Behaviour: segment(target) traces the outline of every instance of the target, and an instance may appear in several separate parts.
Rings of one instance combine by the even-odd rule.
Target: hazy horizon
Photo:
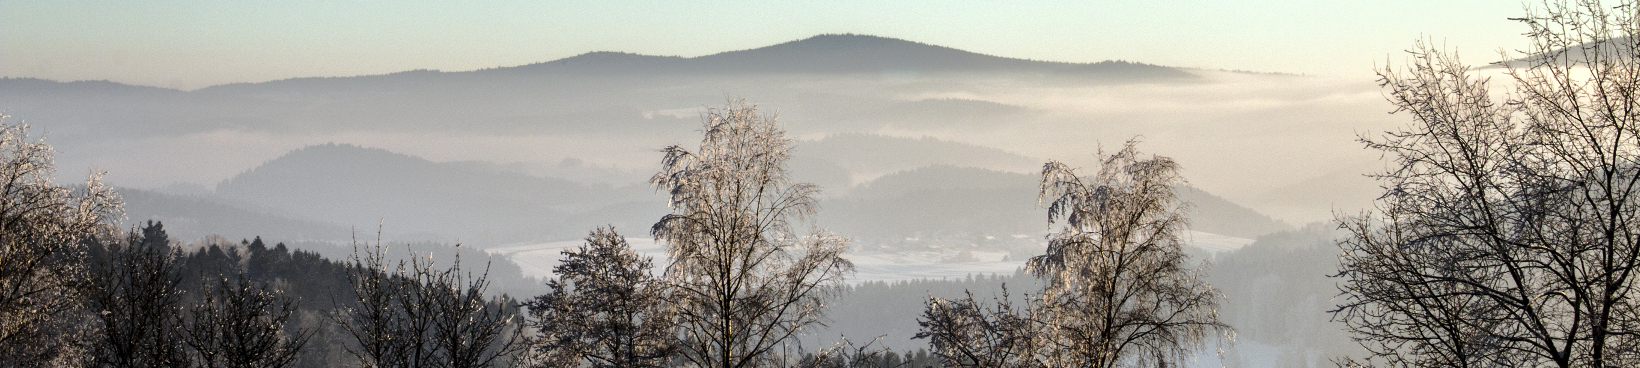
[[[463,6],[441,3],[298,2],[234,3],[175,1],[136,4],[88,2],[0,2],[0,77],[40,78],[63,81],[98,80],[188,90],[230,83],[252,83],[293,78],[375,75],[419,69],[461,71],[532,64],[598,51],[691,57],[771,45],[821,34],[852,33],[905,39],[1005,57],[1068,62],[1123,60],[1169,66],[1369,78],[1373,69],[1417,39],[1428,37],[1480,62],[1497,60],[1497,50],[1520,49],[1515,36],[1525,29],[1509,18],[1522,12],[1520,4],[1482,1],[1428,3],[1414,1],[1326,4],[1289,0],[1206,4],[1177,2],[1103,3],[1053,1],[1021,3],[958,2],[932,7],[910,2],[855,1],[838,3],[678,4],[663,2],[589,2],[547,3],[496,1]]]

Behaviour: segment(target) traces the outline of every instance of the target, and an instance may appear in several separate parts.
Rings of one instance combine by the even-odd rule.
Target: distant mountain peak
[[[856,34],[823,34],[757,48],[717,53],[698,57],[656,56],[606,51],[592,52],[557,60],[514,67],[491,69],[484,72],[553,72],[619,74],[735,74],[748,73],[847,74],[895,72],[963,73],[968,72],[994,73],[999,72],[1094,76],[1122,79],[1165,79],[1194,78],[1193,74],[1179,69],[1155,65],[1117,61],[1090,63],[1052,62],[995,56],[896,38]]]
[[[657,56],[615,51],[594,51],[567,58],[556,60],[548,63],[581,62],[605,62],[618,61],[641,60],[678,60],[683,58],[675,56]]]
[[[905,42],[921,44],[920,42],[911,41],[897,38],[879,36],[863,34],[845,33],[824,33],[804,39],[792,42],[813,41],[844,40],[858,40],[875,41],[898,42]]]
[[[803,39],[791,41],[750,50],[771,49],[777,49],[785,47],[815,47],[852,48],[875,47],[908,48],[922,47],[944,49],[962,52],[967,52],[952,48],[927,44],[903,39],[861,34],[843,33],[845,34],[822,34]]]
[[[387,159],[427,161],[420,158],[379,148],[367,147],[349,143],[331,143],[309,145],[291,151],[271,161],[278,161],[289,159],[316,157],[328,160],[338,157],[375,157]]]

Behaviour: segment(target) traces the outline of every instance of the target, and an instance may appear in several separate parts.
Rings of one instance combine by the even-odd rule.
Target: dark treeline
[[[102,366],[189,366],[187,345],[181,341],[191,334],[182,325],[199,324],[201,316],[190,315],[190,306],[201,306],[224,286],[237,287],[243,282],[278,306],[278,315],[263,315],[287,341],[293,342],[288,364],[300,367],[331,366],[343,354],[337,330],[326,321],[338,308],[357,304],[347,279],[347,264],[326,259],[313,252],[289,249],[283,242],[269,247],[259,237],[236,244],[207,243],[188,246],[171,241],[160,223],[150,222],[120,242],[87,241],[87,263],[91,265],[91,302],[86,306],[101,317],[104,331],[91,358]],[[200,360],[197,365],[214,366]],[[149,352],[130,352],[141,348]]]
[[[119,240],[87,240],[85,261],[90,271],[85,289],[87,311],[96,316],[102,328],[88,338],[89,360],[95,366],[326,367],[357,360],[369,366],[428,366],[473,367],[506,365],[522,342],[518,303],[506,296],[486,297],[485,269],[464,268],[456,261],[447,266],[437,265],[427,257],[396,265],[382,263],[382,247],[368,247],[348,261],[331,260],[311,251],[291,249],[281,242],[270,247],[260,237],[235,244],[208,243],[187,245],[171,241],[160,223],[150,222]],[[405,360],[381,359],[386,354]],[[369,332],[369,326],[386,328]]]
[[[397,292],[405,292],[404,283],[417,283],[413,263],[406,274],[392,274],[395,268],[367,246],[358,264],[328,258],[316,252],[288,247],[283,242],[269,246],[260,236],[236,243],[206,242],[187,244],[171,240],[161,223],[151,221],[118,240],[86,240],[86,262],[92,271],[87,308],[101,319],[102,333],[93,335],[89,359],[95,366],[225,366],[221,363],[206,363],[201,352],[188,343],[204,315],[194,315],[212,298],[229,291],[261,295],[266,312],[253,311],[270,331],[273,350],[288,348],[288,356],[251,366],[331,367],[352,362],[371,362],[380,357],[358,357],[363,344],[337,316],[353,315],[349,312],[369,309],[370,298],[360,298],[360,266],[388,271],[380,274],[401,284]],[[1010,277],[982,276],[953,281],[927,280],[888,283],[873,282],[847,287],[843,301],[900,301],[902,305],[870,307],[866,305],[843,304],[834,307],[837,314],[854,321],[884,321],[913,327],[905,335],[915,332],[916,321],[889,311],[921,308],[923,298],[886,298],[910,290],[940,290],[939,295],[959,293],[966,288],[984,289],[1001,286]],[[868,340],[844,344],[811,346],[809,350],[833,350],[830,355],[849,354],[850,367],[938,367],[938,359],[922,348],[901,353]],[[522,322],[526,306],[505,295],[495,299],[513,322]],[[496,366],[533,363],[512,354],[526,352],[494,349]],[[824,367],[824,358],[798,348],[797,366]],[[368,366],[430,366],[424,362],[405,361],[362,364]],[[880,316],[855,313],[875,309]],[[236,289],[242,284],[249,285],[248,293]]]

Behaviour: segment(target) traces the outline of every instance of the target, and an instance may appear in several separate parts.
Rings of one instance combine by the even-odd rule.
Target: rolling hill
[[[436,163],[418,157],[351,145],[330,144],[306,147],[289,153],[217,184],[215,194],[226,199],[291,215],[342,225],[370,228],[384,221],[391,234],[420,234],[438,240],[460,240],[482,244],[576,237],[596,226],[610,222],[625,225],[625,220],[635,216],[651,222],[665,212],[664,206],[648,187],[624,188],[531,176],[458,163]],[[601,216],[580,216],[594,212]]]
[[[176,195],[147,190],[128,188],[116,188],[123,200],[126,221],[121,224],[122,228],[129,229],[147,221],[162,222],[172,238],[186,242],[197,241],[209,235],[223,235],[233,239],[263,236],[281,241],[333,241],[347,239],[353,232],[346,226],[294,216],[277,215],[257,210],[250,206],[207,195]],[[369,233],[375,229],[361,229],[360,233]]]
[[[368,233],[382,223],[389,238],[462,242],[482,246],[577,239],[596,226],[611,224],[623,229],[645,229],[667,212],[663,196],[641,182],[613,185],[528,175],[477,162],[437,162],[380,149],[341,144],[323,144],[292,151],[217,184],[213,192],[195,195],[174,195],[127,189],[133,221],[160,220],[189,237],[212,233],[266,235],[287,239],[346,240],[352,228]],[[900,157],[871,168],[895,171],[850,187],[840,183],[823,198],[818,223],[851,237],[889,239],[910,237],[1013,236],[1019,234],[1039,234],[1046,229],[1045,215],[1037,205],[1037,175],[983,168],[985,163],[1036,161],[978,147],[936,140],[854,135],[801,144],[813,158],[793,161],[794,176],[799,180],[815,176],[814,168],[832,168],[832,174],[845,176],[852,171],[838,164],[851,162],[849,157],[822,153],[837,140],[867,140],[893,151],[879,157]],[[1251,210],[1195,188],[1181,187],[1179,196],[1194,203],[1193,230],[1248,239],[1291,227]],[[834,163],[829,166],[805,166],[800,163]],[[873,147],[855,142],[841,147]],[[853,153],[873,154],[868,148]]]

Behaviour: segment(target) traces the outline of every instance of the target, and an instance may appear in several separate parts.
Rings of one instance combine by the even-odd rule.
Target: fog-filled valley
[[[931,348],[929,339],[912,339],[930,297],[992,299],[1005,283],[1015,299],[1041,291],[1042,281],[1024,272],[1029,258],[1045,254],[1052,231],[1043,171],[1048,161],[1061,161],[1088,174],[1131,139],[1145,152],[1176,159],[1184,181],[1171,189],[1190,206],[1182,239],[1189,267],[1202,266],[1203,278],[1225,297],[1216,311],[1236,336],[1193,355],[1192,366],[1315,367],[1360,350],[1329,312],[1337,307],[1338,215],[1365,211],[1383,190],[1366,174],[1383,170],[1384,160],[1357,141],[1404,123],[1373,81],[1321,76],[1183,68],[1124,61],[1069,63],[1015,59],[890,38],[859,35],[823,35],[760,48],[685,58],[602,51],[526,65],[467,71],[414,70],[380,75],[301,78],[180,90],[95,81],[0,78],[0,111],[54,148],[57,183],[83,183],[88,170],[101,172],[123,201],[121,228],[130,232],[155,220],[183,249],[249,248],[249,238],[341,262],[372,244],[386,244],[390,260],[412,260],[431,253],[437,265],[451,264],[458,243],[469,271],[487,262],[492,294],[523,300],[545,293],[565,250],[582,245],[592,229],[610,225],[663,272],[671,260],[655,224],[671,212],[667,190],[653,183],[667,146],[696,147],[708,111],[742,99],[776,121],[793,142],[787,167],[793,181],[817,184],[815,225],[851,241],[843,255],[855,269],[826,311],[826,326],[807,329],[800,341],[808,351],[845,339],[906,352]],[[303,358],[306,365],[346,356],[323,340],[308,346],[330,355]],[[330,302],[302,300],[303,308]]]
[[[836,166],[795,168],[835,193],[879,176],[938,163],[1031,174],[1048,158],[1087,165],[1101,144],[1109,147],[1139,136],[1149,149],[1180,159],[1192,184],[1294,224],[1326,220],[1334,209],[1361,207],[1372,195],[1373,185],[1358,175],[1375,167],[1376,158],[1353,141],[1360,134],[1387,129],[1393,121],[1376,86],[1365,80],[1188,69],[1123,62],[1073,64],[1007,59],[899,40],[866,36],[828,35],[757,49],[686,58],[597,53],[530,65],[463,72],[415,71],[360,77],[303,78],[181,91],[104,82],[63,82],[12,78],[0,83],[7,114],[58,141],[62,167],[108,170],[110,182],[123,186],[154,189],[171,185],[215,187],[223,181],[301,147],[329,143],[347,143],[426,158],[434,162],[475,161],[530,174],[621,184],[641,183],[655,167],[659,147],[681,143],[699,128],[699,112],[728,98],[745,98],[774,114],[795,138],[816,143],[811,160],[828,161],[846,171],[846,186]],[[861,134],[887,137],[883,143],[846,142]],[[928,142],[900,147],[893,139],[940,141],[973,147]],[[861,151],[833,147],[863,144]],[[109,170],[116,167],[143,167],[139,170]],[[588,170],[567,170],[568,162]]]

